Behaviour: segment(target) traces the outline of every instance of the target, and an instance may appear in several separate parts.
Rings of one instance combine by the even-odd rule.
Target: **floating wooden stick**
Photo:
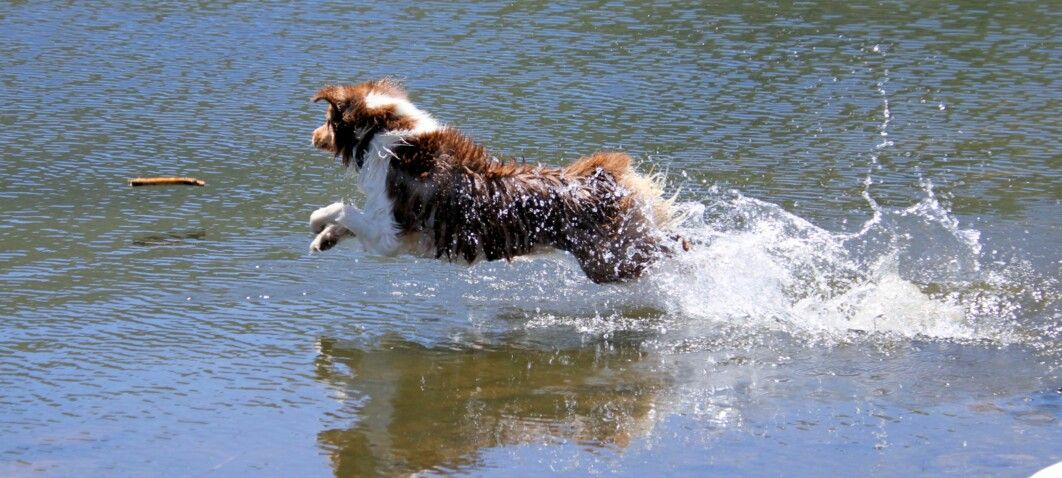
[[[130,186],[161,185],[184,185],[203,186],[205,185],[205,181],[196,178],[188,177],[153,177],[151,178],[133,178],[128,180]]]

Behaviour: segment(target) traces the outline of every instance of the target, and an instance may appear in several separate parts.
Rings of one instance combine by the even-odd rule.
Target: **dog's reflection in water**
[[[582,446],[623,448],[652,427],[656,394],[668,384],[665,377],[653,372],[646,354],[636,344],[598,343],[567,350],[548,350],[510,346],[479,348],[430,348],[399,340],[389,340],[368,349],[348,346],[330,339],[321,339],[316,364],[316,377],[335,389],[335,394],[357,408],[358,421],[351,429],[328,429],[318,435],[319,444],[330,454],[336,476],[393,476],[428,470],[470,470],[480,462],[480,449],[509,445],[574,442]]]

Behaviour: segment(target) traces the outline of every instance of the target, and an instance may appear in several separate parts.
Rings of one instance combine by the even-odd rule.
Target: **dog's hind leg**
[[[626,282],[639,278],[646,269],[666,252],[655,236],[644,230],[644,226],[635,222],[622,224],[612,230],[600,229],[593,233],[574,237],[574,247],[568,249],[574,256],[587,277],[596,283]]]
[[[627,281],[637,278],[649,263],[641,257],[635,258],[629,252],[629,245],[613,243],[605,245],[586,241],[578,247],[569,251],[574,255],[581,268],[590,280],[597,284]]]

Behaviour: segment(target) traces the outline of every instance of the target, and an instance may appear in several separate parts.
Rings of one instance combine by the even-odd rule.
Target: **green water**
[[[1062,252],[1061,10],[1049,2],[818,4],[427,3],[401,4],[107,3],[8,2],[0,10],[0,476],[348,476],[379,475],[571,476],[943,475],[1025,476],[1062,458],[1059,389]],[[309,213],[338,199],[360,201],[352,179],[309,142],[324,112],[308,98],[323,84],[361,81],[385,75],[403,78],[415,104],[505,155],[553,166],[599,149],[623,149],[641,160],[641,169],[663,171],[689,219],[681,228],[699,247],[634,285],[594,286],[565,255],[467,268],[432,261],[375,257],[350,244],[310,257]],[[199,176],[204,188],[129,188],[125,179],[138,176]]]

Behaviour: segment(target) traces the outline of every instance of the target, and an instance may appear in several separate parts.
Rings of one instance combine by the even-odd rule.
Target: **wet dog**
[[[630,156],[617,152],[598,152],[560,168],[519,164],[492,156],[483,147],[454,128],[441,124],[411,103],[403,86],[388,78],[355,85],[325,86],[312,99],[328,103],[324,124],[313,131],[312,144],[339,157],[344,166],[358,169],[357,184],[366,197],[362,208],[340,202],[318,209],[311,216],[311,228],[316,235],[310,251],[325,251],[347,237],[357,237],[370,252],[391,256],[404,253],[470,263],[512,258],[552,249],[571,252],[590,280],[600,283],[637,279],[656,259],[688,244],[666,233],[674,218],[671,201],[662,197],[659,177],[641,175],[632,169]]]

